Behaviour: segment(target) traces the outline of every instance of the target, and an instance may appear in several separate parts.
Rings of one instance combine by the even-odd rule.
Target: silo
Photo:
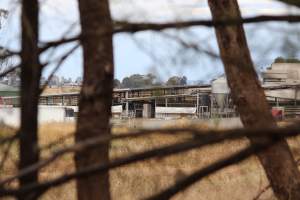
[[[229,87],[228,86],[227,81],[225,77],[226,76],[222,76],[212,81],[212,95],[213,99],[217,105],[217,107],[221,109],[223,111],[228,102],[228,95],[230,91]]]

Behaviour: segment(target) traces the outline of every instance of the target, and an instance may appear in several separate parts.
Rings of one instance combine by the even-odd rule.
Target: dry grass
[[[130,165],[114,170],[110,171],[111,185],[111,190],[113,199],[129,200],[141,199],[171,185],[177,180],[192,173],[195,170],[205,166],[220,158],[237,151],[249,144],[245,139],[233,142],[227,141],[217,145],[212,145],[198,150],[194,150],[184,153],[166,158],[159,158]],[[191,200],[195,199],[212,200],[218,199],[231,200],[247,199],[251,200],[264,186],[268,184],[264,173],[258,161],[254,156],[239,164],[228,167],[215,174],[204,179],[178,195],[173,199],[186,199]],[[110,155],[112,159],[164,145],[175,143],[184,140],[187,136],[154,135],[141,138],[123,140],[113,142],[111,145]],[[70,123],[68,124],[48,124],[41,126],[39,135],[40,139],[40,145],[44,146],[63,137],[70,135],[75,129],[74,124]],[[70,172],[74,169],[73,158],[71,154],[64,157],[42,170],[40,178],[44,180],[50,179]],[[50,190],[41,198],[45,200],[66,200],[75,199],[75,184],[72,182],[61,187]],[[74,143],[71,137],[67,140],[62,140],[56,145],[47,150],[42,153],[43,157],[48,156],[52,150]],[[291,138],[289,142],[296,158],[298,158],[300,154],[299,150],[300,142],[299,138]],[[261,199],[269,200],[274,199],[271,190],[262,196]],[[113,128],[113,132],[126,132],[129,128],[120,127]],[[6,168],[10,173],[14,172],[11,161]],[[186,123],[175,123],[180,127],[184,127]],[[198,128],[207,128],[200,125]],[[12,131],[8,128],[6,132]],[[16,150],[12,154],[16,154]]]

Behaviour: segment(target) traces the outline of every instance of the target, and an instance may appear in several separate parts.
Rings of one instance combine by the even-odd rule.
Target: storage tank
[[[222,110],[224,109],[226,104],[227,104],[228,99],[228,95],[230,91],[229,86],[228,88],[227,80],[224,75],[212,81],[212,94],[218,106]]]

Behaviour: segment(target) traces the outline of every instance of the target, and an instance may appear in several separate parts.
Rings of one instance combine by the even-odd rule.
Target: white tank
[[[230,91],[228,86],[226,78],[223,76],[220,77],[212,81],[212,93],[215,94],[229,94]]]
[[[229,87],[228,86],[227,81],[225,77],[226,76],[222,76],[212,81],[212,95],[213,95],[215,100],[216,100],[217,105],[223,110],[225,107],[225,106],[227,103],[228,98],[227,98],[230,91]]]

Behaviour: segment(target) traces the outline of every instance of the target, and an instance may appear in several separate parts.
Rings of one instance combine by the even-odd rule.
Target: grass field
[[[141,199],[159,191],[171,185],[177,180],[210,163],[231,153],[235,152],[249,144],[247,140],[240,140],[232,142],[226,141],[221,144],[209,146],[198,150],[194,150],[166,158],[159,158],[133,164],[114,170],[110,171],[111,190],[113,199],[130,200],[137,199]],[[254,156],[247,160],[238,164],[226,168],[208,177],[197,183],[185,191],[177,195],[174,199],[194,200],[192,199],[209,200],[221,199],[228,200],[252,200],[262,188],[268,184],[264,173],[258,161]],[[136,139],[128,139],[120,141],[116,141],[111,144],[110,154],[111,160],[120,156],[132,154],[163,145],[174,143],[184,140],[187,136],[157,135],[153,135]],[[42,151],[42,157],[47,157],[54,150],[73,143],[72,137],[68,137],[75,129],[74,124],[70,123],[63,124],[48,124],[41,126],[39,135],[40,141],[40,145],[45,148],[50,143],[58,140],[62,137],[67,137],[67,140],[62,140],[48,150]],[[71,172],[74,168],[72,155],[66,155],[41,171],[40,176],[40,180],[48,180],[63,174]],[[66,200],[75,199],[75,185],[73,181],[61,187],[50,190],[41,198],[47,200]],[[2,178],[15,173],[15,166],[17,158],[17,146],[15,143],[10,155],[10,159],[6,162],[5,169],[0,173]],[[299,157],[300,138],[293,138],[288,141],[297,160]],[[274,198],[271,191],[267,191],[260,199],[270,200]],[[113,128],[113,132],[126,132],[127,127],[120,127],[118,128]],[[3,126],[1,133],[10,134],[13,130]],[[184,127],[184,123],[178,123],[180,127]],[[207,128],[200,125],[198,128]]]

